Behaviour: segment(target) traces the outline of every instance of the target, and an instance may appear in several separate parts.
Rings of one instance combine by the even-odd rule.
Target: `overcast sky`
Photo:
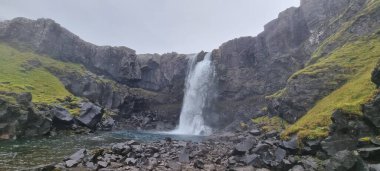
[[[299,6],[299,0],[0,0],[0,19],[10,19],[16,17],[25,17],[34,19],[39,18],[51,18],[86,41],[99,45],[126,46],[136,50],[139,53],[162,53],[175,51],[182,53],[189,53],[198,52],[202,50],[210,51],[225,42],[231,39],[243,36],[255,36],[263,30],[263,26],[268,22],[277,17],[278,13],[292,6]]]

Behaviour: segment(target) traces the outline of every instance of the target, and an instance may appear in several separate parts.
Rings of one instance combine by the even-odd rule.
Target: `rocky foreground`
[[[312,170],[379,170],[380,164],[371,164],[380,162],[380,144],[374,139],[366,143],[362,143],[360,148],[352,151],[344,150],[337,152],[331,156],[323,150],[321,141],[309,141],[300,149],[296,138],[286,141],[280,140],[278,131],[273,130],[265,133],[260,127],[258,128],[253,124],[233,133],[225,133],[213,135],[200,142],[182,141],[174,140],[167,138],[163,140],[151,142],[140,142],[132,140],[121,143],[111,144],[108,146],[90,150],[86,149],[82,149],[63,160],[61,163],[45,166],[43,170],[144,170],[231,170],[242,171],[289,170],[293,171]]]

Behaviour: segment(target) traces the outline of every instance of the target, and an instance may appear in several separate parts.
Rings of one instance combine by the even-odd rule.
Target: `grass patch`
[[[380,57],[380,36],[359,40],[345,45],[319,61],[296,73],[295,76],[302,74],[315,74],[322,70],[330,69],[332,74],[334,74],[334,68],[343,68],[348,71],[344,76],[348,78],[348,81],[342,86],[321,100],[299,120],[294,124],[287,128],[282,134],[282,138],[286,138],[290,135],[297,134],[300,139],[310,139],[323,138],[328,136],[329,126],[331,123],[331,117],[333,112],[338,109],[345,111],[347,113],[357,115],[362,115],[361,105],[369,101],[373,96],[377,89],[371,79],[371,72],[375,67]]]
[[[281,118],[277,116],[271,117],[265,116],[261,116],[263,117],[257,117],[259,118],[252,119],[252,122],[256,124],[261,125],[262,130],[265,132],[273,131],[274,130],[279,132],[288,126],[288,123],[284,120]]]
[[[32,102],[37,103],[43,103],[50,104],[59,103],[59,99],[64,99],[68,97],[73,97],[76,101],[78,97],[73,96],[64,86],[56,76],[49,72],[46,68],[53,68],[65,72],[70,72],[83,73],[84,71],[83,67],[79,65],[71,63],[61,62],[45,56],[37,55],[33,53],[25,52],[21,52],[4,44],[0,44],[0,91],[15,92],[15,93],[30,92],[33,97]],[[76,108],[71,110],[77,110]]]

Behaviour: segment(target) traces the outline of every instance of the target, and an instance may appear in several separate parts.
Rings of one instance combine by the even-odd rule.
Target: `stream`
[[[196,136],[178,135],[161,133],[130,131],[116,131],[112,132],[99,132],[87,135],[66,135],[51,137],[46,137],[22,139],[11,141],[0,141],[0,170],[22,170],[41,165],[45,165],[61,161],[67,156],[68,156],[82,148],[91,149],[101,146],[105,146],[113,143],[122,142],[127,140],[150,141],[162,140],[166,137],[169,137],[173,139],[182,140],[200,141],[204,138],[200,136]]]

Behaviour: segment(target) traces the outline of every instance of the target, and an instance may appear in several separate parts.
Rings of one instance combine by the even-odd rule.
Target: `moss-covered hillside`
[[[288,138],[292,135],[298,135],[299,140],[325,138],[329,135],[330,127],[332,123],[331,117],[337,109],[348,115],[352,115],[359,116],[363,114],[362,109],[362,105],[368,103],[377,91],[376,87],[371,80],[371,74],[380,59],[380,32],[378,23],[380,10],[380,1],[374,0],[368,1],[353,1],[358,3],[361,8],[353,8],[354,6],[348,6],[344,13],[333,18],[324,26],[329,34],[311,51],[310,58],[303,68],[290,76],[285,87],[272,95],[266,97],[269,103],[268,108],[271,114],[279,115],[288,121],[292,123],[282,134],[282,138]]]
[[[315,63],[296,73],[294,76],[301,74],[305,74],[318,75],[319,70],[330,70],[334,68],[344,68],[347,73],[337,74],[340,77],[347,77],[348,81],[339,88],[327,96],[317,102],[315,106],[310,110],[302,118],[285,130],[283,134],[284,137],[292,134],[298,134],[299,138],[306,138],[313,139],[321,137],[327,137],[331,120],[332,113],[336,110],[340,109],[348,113],[356,115],[362,115],[361,105],[369,101],[376,91],[376,88],[374,84],[371,80],[371,73],[375,67],[380,57],[380,36],[375,36],[368,39],[364,39],[347,44]]]
[[[83,67],[77,64],[61,62],[45,56],[37,55],[33,53],[25,52],[21,52],[3,43],[0,46],[0,91],[20,93],[23,92],[30,92],[33,97],[32,102],[37,103],[54,104],[68,98],[75,101],[80,99],[71,94],[60,81],[58,78],[48,71],[48,68],[53,68],[58,71],[65,72],[83,73],[84,69]],[[71,113],[77,113],[78,109],[74,107],[68,107]]]

